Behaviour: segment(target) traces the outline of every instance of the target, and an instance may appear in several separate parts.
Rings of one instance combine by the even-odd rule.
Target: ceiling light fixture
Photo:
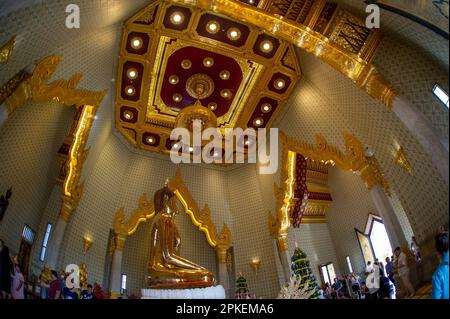
[[[263,123],[264,122],[262,118],[256,118],[254,121],[254,125],[257,126],[261,126]]]
[[[275,85],[277,89],[281,89],[284,88],[285,84],[285,81],[282,79],[278,79],[274,82],[276,82]]]
[[[226,89],[222,89],[224,90],[221,90],[220,94],[222,97],[227,99],[231,97],[231,93],[230,90]]]
[[[184,20],[184,15],[180,12],[174,12],[170,17],[170,21],[174,24],[178,25],[181,24]]]
[[[182,97],[181,94],[175,93],[172,98],[174,99],[172,100],[176,102],[180,102],[182,101]]]
[[[131,46],[135,49],[140,49],[142,46],[142,40],[139,38],[133,38],[131,41]]]
[[[213,34],[217,33],[220,29],[220,24],[217,22],[213,20],[207,23],[206,29],[208,33]]]
[[[128,78],[133,79],[137,78],[138,74],[137,70],[133,68],[130,68],[127,73]]]
[[[125,119],[129,120],[133,119],[134,116],[132,112],[128,111],[125,111],[123,114],[125,118]]]
[[[181,63],[182,68],[185,69],[190,69],[192,65],[192,62],[190,60],[186,59],[184,59]]]
[[[127,95],[131,96],[135,94],[135,88],[132,86],[126,86],[125,91]]]
[[[265,40],[261,42],[260,48],[263,52],[267,53],[271,52],[273,48],[273,44],[272,42],[268,40]]]
[[[228,29],[227,33],[227,37],[231,40],[238,40],[240,38],[241,34],[240,30],[238,28],[234,27],[233,27],[229,29]]]
[[[210,102],[208,105],[209,108],[213,111],[217,109],[217,103],[213,102]]]
[[[214,59],[210,57],[206,57],[203,61],[203,65],[206,67],[212,67],[214,64]]]
[[[264,103],[261,108],[262,112],[266,113],[270,112],[271,108],[271,105],[267,103]]]
[[[230,77],[230,72],[227,70],[222,70],[219,75],[222,80],[228,80]]]
[[[168,80],[169,80],[169,83],[173,85],[177,84],[179,81],[179,79],[177,75],[171,75]]]

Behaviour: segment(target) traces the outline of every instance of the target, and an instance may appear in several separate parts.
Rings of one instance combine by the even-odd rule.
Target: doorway
[[[356,234],[366,265],[369,260],[372,264],[376,258],[383,263],[386,257],[391,257],[393,253],[391,244],[388,237],[387,232],[382,219],[378,216],[370,214],[367,222],[366,229],[365,233],[362,232],[355,228]]]

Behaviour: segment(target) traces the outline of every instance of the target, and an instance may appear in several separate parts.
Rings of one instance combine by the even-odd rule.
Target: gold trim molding
[[[15,47],[16,40],[16,36],[12,36],[1,48],[0,46],[0,64],[5,64],[9,61]]]
[[[392,105],[393,98],[399,94],[375,69],[373,65],[359,56],[342,48],[331,41],[323,35],[302,24],[287,20],[280,16],[275,16],[261,9],[250,6],[235,0],[174,0],[173,2],[183,3],[190,5],[194,5],[202,9],[226,15],[233,18],[258,27],[278,38],[293,44],[309,53],[314,55],[350,79],[359,88],[363,90],[372,97],[379,100],[390,109]]]
[[[207,204],[200,210],[197,204],[191,195],[184,183],[180,170],[178,168],[175,175],[172,179],[169,179],[168,186],[176,195],[182,204],[186,212],[189,216],[193,224],[199,228],[205,235],[209,245],[218,251],[227,250],[232,246],[232,237],[228,226],[224,224],[220,233],[218,233],[216,225],[212,222],[209,208]],[[120,237],[125,238],[132,235],[136,230],[140,223],[151,219],[155,214],[153,203],[147,199],[147,195],[144,193],[139,200],[138,208],[131,213],[130,217],[126,221],[124,209],[120,208],[117,212],[113,220],[113,227],[116,237]]]

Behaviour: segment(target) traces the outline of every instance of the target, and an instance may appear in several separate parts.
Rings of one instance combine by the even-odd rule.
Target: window
[[[29,244],[33,244],[35,234],[33,230],[27,225],[25,225],[23,229],[22,236],[22,238],[28,242]]]
[[[320,269],[320,273],[322,277],[323,281],[323,284],[329,283],[329,285],[332,285],[336,276],[333,263],[330,262],[330,263],[320,265],[319,267]]]
[[[384,224],[382,220],[377,218],[373,218],[372,221],[371,229],[369,233],[370,242],[371,242],[376,259],[377,257],[380,261],[384,261],[386,257],[392,256],[392,250],[390,242]]]
[[[121,293],[124,293],[126,290],[127,276],[126,274],[122,274],[121,277]]]
[[[349,256],[346,256],[347,268],[348,266],[349,273],[353,273],[353,270],[350,258]]]
[[[52,224],[48,223],[46,227],[46,231],[45,233],[40,256],[40,261],[44,261],[45,260],[45,256],[48,244],[50,233],[52,228]]]
[[[449,97],[448,93],[443,90],[438,84],[435,84],[432,90],[435,96],[439,98],[444,105],[448,108],[449,108]]]

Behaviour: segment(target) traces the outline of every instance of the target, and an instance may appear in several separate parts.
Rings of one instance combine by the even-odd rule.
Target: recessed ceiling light
[[[230,78],[230,72],[227,70],[222,70],[219,75],[222,80],[226,80]]]
[[[131,41],[131,45],[134,49],[138,49],[142,47],[142,40],[139,38],[133,38]]]
[[[272,51],[273,47],[273,43],[269,40],[265,40],[261,42],[260,48],[263,52],[268,53]]]
[[[271,108],[272,108],[270,104],[266,103],[264,103],[261,108],[262,112],[266,113],[270,112]]]
[[[217,33],[220,29],[220,24],[217,22],[213,20],[208,22],[206,28],[207,32],[213,34]]]
[[[220,93],[223,98],[227,98],[227,99],[231,97],[231,93],[230,90],[226,89],[222,89]]]
[[[191,145],[189,148],[189,152],[193,152],[194,150],[194,149]]]
[[[138,74],[137,70],[133,68],[130,68],[127,73],[127,75],[130,79],[134,79],[137,78]]]
[[[170,20],[172,23],[177,25],[182,23],[184,20],[184,15],[180,12],[175,12],[170,16]]]
[[[182,97],[181,94],[175,93],[172,98],[174,99],[172,100],[176,102],[180,102],[182,101]]]
[[[250,5],[251,4],[254,4],[254,0],[249,0]]]
[[[213,102],[209,102],[211,103],[208,103],[208,107],[213,111],[217,109],[217,103]]]
[[[177,84],[179,81],[179,79],[177,75],[171,75],[168,80],[169,80],[169,83],[173,85]]]
[[[155,142],[155,138],[150,136],[150,137],[147,138],[147,142],[150,144],[154,144]]]
[[[125,111],[123,114],[125,118],[125,119],[129,120],[133,119],[134,116],[132,112],[128,111]]]
[[[192,62],[190,60],[186,59],[182,61],[181,64],[182,68],[185,69],[190,69],[192,65]]]
[[[262,118],[256,118],[254,121],[254,125],[257,126],[261,126],[263,123],[264,122]]]
[[[282,79],[277,79],[275,82],[275,86],[277,89],[281,89],[284,88],[285,84],[285,81]]]
[[[231,40],[236,40],[240,38],[241,34],[240,30],[238,28],[234,27],[233,27],[229,29],[228,29],[227,33],[227,37]]]
[[[135,94],[135,88],[132,86],[126,86],[125,91],[127,95],[131,96]]]
[[[206,57],[203,61],[203,65],[207,67],[209,67],[213,66],[214,62],[214,59],[210,57]]]
[[[248,146],[250,143],[249,139],[248,141],[247,139],[244,144]]]

